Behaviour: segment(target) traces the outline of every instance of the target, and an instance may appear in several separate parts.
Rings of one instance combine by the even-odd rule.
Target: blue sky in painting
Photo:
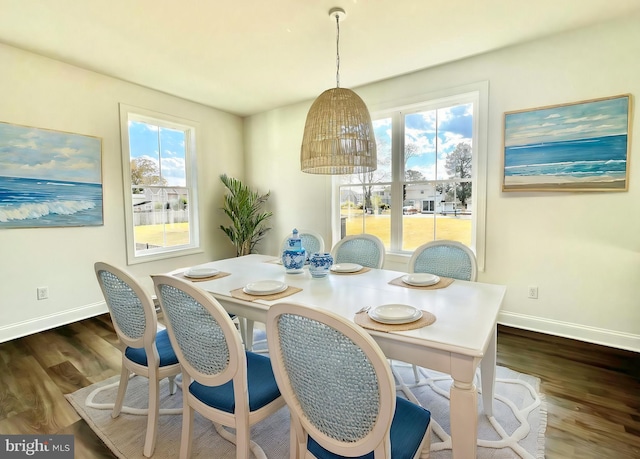
[[[628,125],[628,106],[629,100],[627,96],[609,99],[514,113],[505,114],[505,147],[548,142],[553,142],[618,135],[627,133]]]
[[[166,179],[169,186],[186,186],[185,151],[185,135],[183,131],[156,126],[141,122],[129,121],[130,153],[132,158],[144,157],[153,161],[161,167],[162,176]]]
[[[101,142],[99,138],[75,134],[14,125],[0,122],[0,175],[11,177],[31,178],[89,183],[101,183]]]

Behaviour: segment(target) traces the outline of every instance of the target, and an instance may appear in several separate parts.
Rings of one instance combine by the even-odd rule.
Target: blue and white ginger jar
[[[291,274],[303,272],[303,268],[306,261],[306,253],[298,233],[297,229],[294,229],[292,233],[292,237],[288,238],[285,244],[285,247],[282,254],[282,261],[287,273]]]

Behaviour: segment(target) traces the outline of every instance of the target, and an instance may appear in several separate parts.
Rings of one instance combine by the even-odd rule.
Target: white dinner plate
[[[375,321],[387,324],[403,324],[413,322],[421,318],[422,316],[422,311],[412,306],[403,304],[385,304],[373,308],[368,311],[369,316]]]
[[[411,274],[408,274],[402,277],[402,281],[407,284],[414,286],[428,286],[436,284],[440,281],[440,277],[436,275],[428,273],[415,273]]]
[[[349,273],[356,272],[362,269],[363,267],[362,265],[353,263],[338,263],[340,264],[335,264],[331,266],[331,270],[336,272]]]
[[[196,278],[204,278],[214,276],[219,273],[219,270],[212,268],[191,268],[184,272],[185,277]]]
[[[268,295],[272,294],[279,293],[287,289],[287,284],[279,281],[267,280],[263,280],[265,281],[260,281],[248,283],[243,289],[245,293],[253,295]]]

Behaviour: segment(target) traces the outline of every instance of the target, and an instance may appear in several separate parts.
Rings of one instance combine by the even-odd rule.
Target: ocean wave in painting
[[[50,201],[52,202],[30,203],[20,204],[16,206],[6,207],[0,206],[0,222],[4,223],[13,220],[21,220],[36,219],[51,215],[70,215],[87,210],[92,209],[97,205],[93,202],[87,201]]]
[[[511,146],[505,149],[505,164],[504,168],[505,182],[524,183],[528,180],[532,183],[539,183],[551,180],[555,183],[582,181],[605,182],[625,180],[627,169],[627,135],[615,135],[588,139],[541,143],[537,143],[529,145]]]
[[[29,227],[93,226],[102,224],[103,220],[102,211],[102,184],[75,182],[0,176],[0,227],[12,228]]]
[[[546,163],[525,165],[509,166],[505,166],[505,175],[510,176],[549,175],[566,176],[573,176],[577,177],[584,176],[611,176],[624,175],[626,172],[626,160],[606,160],[604,161],[580,161],[568,162]]]

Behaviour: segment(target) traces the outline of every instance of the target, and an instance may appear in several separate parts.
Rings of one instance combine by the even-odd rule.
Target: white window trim
[[[405,99],[392,101],[369,106],[369,110],[373,114],[372,118],[378,118],[387,113],[402,111],[409,111],[414,108],[433,102],[435,108],[439,105],[446,106],[463,95],[473,95],[476,99],[474,103],[477,111],[473,121],[473,138],[474,152],[472,160],[473,175],[472,179],[475,191],[472,203],[472,210],[473,226],[475,230],[472,234],[471,248],[475,252],[479,271],[484,273],[485,263],[487,175],[488,149],[488,121],[489,81],[480,82],[437,91]],[[339,241],[341,232],[339,215],[340,209],[340,181],[338,177],[333,177],[332,184],[332,240]],[[391,258],[402,259],[410,257],[406,252],[394,252],[388,254]],[[395,131],[392,137],[392,142],[401,142],[405,141]],[[397,192],[391,196],[400,197]],[[402,160],[398,158],[392,160]]]
[[[130,265],[204,252],[200,244],[198,193],[197,178],[197,152],[199,148],[200,126],[198,122],[142,108],[120,103],[120,121],[123,185],[125,227],[127,258],[127,264]],[[191,241],[189,245],[172,248],[164,248],[159,251],[150,252],[143,254],[136,254],[133,224],[133,204],[131,190],[132,186],[131,182],[129,138],[129,128],[128,124],[130,119],[134,119],[152,124],[161,124],[167,127],[174,127],[180,129],[189,128],[190,141],[191,149],[186,154],[187,186],[191,189],[189,207],[189,224],[191,232]]]

